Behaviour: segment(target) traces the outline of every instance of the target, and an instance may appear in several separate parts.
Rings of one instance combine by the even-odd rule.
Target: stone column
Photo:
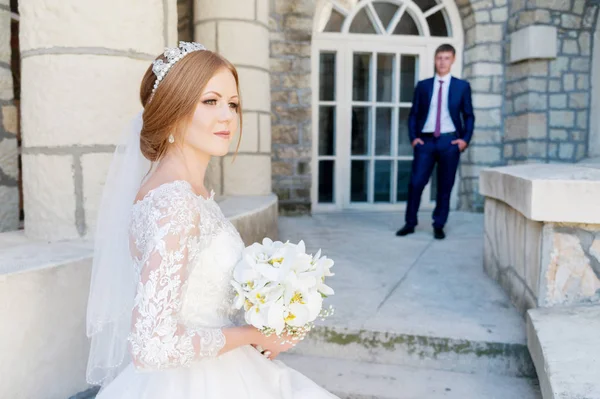
[[[195,0],[195,40],[202,43],[208,48],[222,54],[236,66],[239,74],[241,95],[244,111],[243,136],[237,156],[233,160],[233,151],[238,143],[234,140],[231,154],[214,162],[207,176],[207,183],[218,193],[224,195],[266,195],[271,193],[271,135],[269,57],[269,29],[268,24],[269,4],[268,0],[219,0]]]
[[[504,56],[503,51],[506,22],[508,18],[508,6],[506,0],[500,0],[477,2],[470,0],[455,0],[462,17],[465,34],[463,77],[471,83],[473,103],[476,118],[475,129],[470,147],[461,158],[459,194],[459,206],[461,210],[478,211],[483,210],[483,198],[479,193],[479,175],[482,169],[503,164],[502,151],[503,120],[502,116],[505,79]]]
[[[152,61],[165,47],[176,44],[177,27],[176,0],[83,2],[76,0],[51,1],[45,0],[20,0],[20,34],[22,71],[23,181],[26,235],[53,241],[88,236],[94,233],[96,216],[104,181],[115,145],[130,120],[141,108],[139,101],[139,87],[143,74]]]
[[[596,110],[600,109],[600,16],[596,8],[595,24],[596,26],[593,38],[592,69],[591,92],[591,102],[590,106],[592,110]],[[590,132],[588,154],[589,157],[600,157],[600,112],[591,112],[590,119]]]
[[[273,174],[274,190],[278,197],[280,209],[287,212],[310,212],[312,176],[311,166],[312,148],[312,122],[311,44],[313,31],[313,23],[317,6],[313,0],[299,0],[295,1],[275,0],[271,11],[271,73],[272,95]],[[355,4],[349,0],[345,0],[340,3],[351,10]]]
[[[18,229],[19,217],[18,167],[17,128],[17,110],[14,102],[13,79],[11,69],[11,17],[9,0],[0,0],[0,105],[1,109],[0,118],[0,232]]]
[[[589,130],[591,53],[592,36],[597,6],[587,5],[585,0],[575,0],[570,2],[560,1],[538,2],[539,7],[529,8],[522,2],[510,2],[510,16],[508,27],[510,38],[510,49],[506,77],[506,126],[504,146],[504,156],[508,164],[523,163],[577,162],[586,156]]]

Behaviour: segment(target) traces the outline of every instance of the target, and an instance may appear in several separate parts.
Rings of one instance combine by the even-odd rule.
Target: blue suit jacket
[[[469,143],[473,134],[475,117],[473,110],[470,84],[466,81],[451,76],[449,90],[448,107],[451,118],[456,128],[456,133],[458,137]],[[433,94],[434,78],[430,78],[417,83],[414,93],[412,107],[409,115],[408,128],[411,142],[420,136],[428,116],[431,100]]]

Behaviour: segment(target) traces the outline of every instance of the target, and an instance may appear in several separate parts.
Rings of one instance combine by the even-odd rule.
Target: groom
[[[408,200],[404,227],[397,231],[396,236],[403,236],[414,233],[415,227],[418,223],[417,216],[422,193],[429,180],[435,165],[437,164],[437,192],[436,205],[433,215],[434,238],[444,240],[445,234],[443,229],[448,217],[450,204],[450,196],[454,182],[461,152],[466,149],[473,134],[474,120],[470,86],[468,82],[451,76],[450,71],[455,59],[455,48],[448,43],[437,48],[435,55],[435,77],[418,82],[414,92],[413,101],[408,123],[408,128],[414,155],[408,191]]]

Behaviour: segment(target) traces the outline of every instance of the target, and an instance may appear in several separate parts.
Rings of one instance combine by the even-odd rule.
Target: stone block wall
[[[14,101],[14,93],[13,78],[11,68],[11,13],[9,0],[0,0],[0,7],[0,128],[0,232],[5,231],[16,230],[19,226],[19,200],[18,177],[19,172],[18,163],[18,111]]]
[[[542,297],[541,306],[548,306],[578,303],[600,303],[600,224],[551,223],[544,226],[544,247],[553,249],[548,252],[544,252],[542,260],[544,280],[544,284],[541,288]]]
[[[234,156],[237,144],[237,137],[233,140],[230,154],[221,158],[214,158],[207,173],[207,184],[222,196],[267,195],[272,192],[271,167],[271,93],[269,81],[269,0],[222,0],[218,2],[210,0],[195,0],[195,39],[204,44],[207,48],[223,55],[237,67],[240,83],[241,100],[243,109],[243,132],[238,153]]]
[[[590,88],[593,33],[599,7],[583,0],[564,1],[558,0],[537,1],[534,8],[527,0],[510,1],[510,14],[508,25],[509,34],[529,26],[540,25],[556,27],[557,41],[556,57],[549,59],[533,59],[506,65],[505,134],[503,154],[507,164],[538,162],[577,162],[587,156],[590,112]]]
[[[473,1],[469,0],[456,0],[463,22],[463,28],[465,32],[463,78],[471,83],[476,121],[474,134],[470,147],[463,155],[459,172],[461,177],[458,189],[459,199],[459,208],[463,210],[483,211],[483,199],[479,194],[479,173],[485,167],[503,165],[502,142],[504,133],[503,108],[503,95],[505,88],[504,66],[505,62],[504,48],[507,42],[506,31],[506,23],[508,19],[508,0]]]
[[[517,309],[524,313],[530,308],[581,303],[600,303],[600,224],[545,223],[531,220],[503,202],[488,198],[485,202],[485,221],[484,266],[487,273],[504,287]]]
[[[108,7],[103,3],[84,3],[74,0],[63,1],[59,7],[44,0],[19,0],[21,60],[22,64],[21,105],[23,145],[23,189],[25,213],[25,231],[28,237],[54,241],[92,236],[94,232],[100,196],[115,144],[119,142],[128,122],[142,109],[139,100],[139,84],[151,61],[168,46],[177,43],[177,17],[175,0],[164,0],[161,7],[148,7],[135,3],[121,2],[118,7]],[[144,20],[144,24],[132,24],[131,19]]]
[[[600,303],[600,215],[597,211],[597,197],[600,193],[600,169],[570,165],[523,165],[483,171],[481,181],[482,193],[485,197],[484,242],[484,270],[506,290],[515,306],[524,314],[529,308],[588,303]],[[552,169],[545,174],[544,170]]]
[[[194,18],[193,14],[194,0],[177,0],[177,7],[178,29],[178,40],[190,42],[194,40]]]
[[[484,268],[487,274],[499,283],[508,293],[515,307],[522,313],[531,308],[537,307],[538,300],[540,296],[540,276],[543,223],[530,220],[516,210],[505,203],[491,198],[486,198],[485,202],[484,251]]]
[[[312,100],[311,81],[311,39],[313,27],[313,19],[316,6],[314,0],[275,0],[271,2],[270,19],[270,61],[271,79],[272,145],[273,154],[272,159],[273,189],[279,198],[281,211],[291,212],[305,212],[310,209],[311,199],[310,193],[311,185],[312,129],[311,104]]]

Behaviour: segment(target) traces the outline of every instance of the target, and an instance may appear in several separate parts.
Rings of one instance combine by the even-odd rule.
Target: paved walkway
[[[452,212],[446,231],[446,240],[433,240],[431,226],[422,222],[415,234],[405,237],[395,237],[395,231],[402,226],[403,217],[402,213],[364,213],[346,212],[298,217],[280,217],[280,239],[293,241],[304,240],[309,250],[314,252],[319,248],[336,262],[333,271],[337,274],[329,280],[337,294],[328,300],[336,307],[336,314],[327,324],[387,332],[480,341],[524,344],[526,340],[524,321],[499,286],[484,273],[482,263],[483,239],[483,214]],[[420,221],[430,220],[430,213],[420,215]]]

